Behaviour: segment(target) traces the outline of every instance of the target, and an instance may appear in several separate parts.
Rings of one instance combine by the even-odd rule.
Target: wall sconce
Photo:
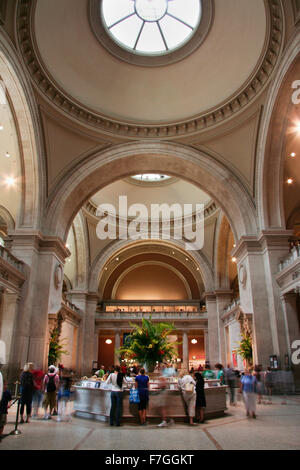
[[[112,340],[110,339],[106,339],[105,343],[107,344],[111,344],[112,342]]]

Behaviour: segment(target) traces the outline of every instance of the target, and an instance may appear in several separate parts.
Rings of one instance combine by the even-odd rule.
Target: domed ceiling
[[[88,12],[89,0],[52,0],[36,2],[34,22],[35,48],[45,71],[67,95],[81,105],[104,116],[124,122],[142,124],[178,122],[199,115],[204,112],[225,103],[241,90],[251,79],[262,61],[268,39],[267,14],[264,0],[214,0],[214,15],[210,31],[201,45],[191,54],[177,63],[159,67],[149,67],[130,64],[116,58],[103,47],[94,34],[90,25]]]

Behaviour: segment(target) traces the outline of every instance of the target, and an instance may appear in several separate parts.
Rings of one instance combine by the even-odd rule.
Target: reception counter
[[[110,395],[110,390],[76,385],[75,390],[74,412],[76,416],[103,421],[106,421],[109,416],[111,404]],[[205,389],[206,403],[207,405],[204,414],[206,418],[223,416],[226,409],[226,386],[212,386]],[[179,390],[169,390],[165,391],[168,395],[167,404],[168,402],[168,415],[174,419],[185,418],[185,411],[181,393]],[[161,394],[159,390],[149,390],[149,403],[147,411],[147,419],[161,419],[161,414],[160,408],[161,404]],[[127,420],[138,419],[138,404],[129,404],[129,389],[123,391],[123,419]]]

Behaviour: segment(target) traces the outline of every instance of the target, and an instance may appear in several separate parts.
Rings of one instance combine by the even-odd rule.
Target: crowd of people
[[[221,385],[227,385],[230,406],[235,406],[237,401],[236,390],[240,393],[245,406],[246,413],[248,417],[256,418],[256,403],[261,404],[264,398],[264,404],[272,404],[272,397],[275,385],[274,373],[269,366],[264,372],[261,365],[257,365],[252,369],[246,369],[242,372],[235,370],[229,365],[225,368],[220,364],[216,364],[213,371],[207,362],[204,368],[200,365],[198,370],[182,368],[178,370],[169,364],[162,364],[156,372],[156,378],[159,382],[160,398],[160,413],[162,420],[158,427],[166,427],[174,424],[174,420],[168,415],[168,378],[178,376],[178,389],[180,390],[187,418],[187,422],[191,425],[204,422],[204,411],[206,406],[205,387],[205,380],[218,380]],[[72,379],[72,372],[61,367],[50,365],[46,373],[38,369],[34,369],[33,363],[27,363],[24,367],[20,379],[20,424],[29,423],[31,418],[38,418],[41,406],[43,410],[42,419],[48,420],[55,416],[57,421],[65,421],[70,419],[67,407],[71,395]],[[94,375],[111,388],[111,405],[109,421],[111,426],[121,426],[123,389],[136,389],[139,421],[141,425],[145,425],[147,421],[147,409],[149,401],[149,377],[143,368],[138,369],[136,365],[129,367],[124,363],[107,369],[103,365]],[[3,384],[1,374],[0,407],[0,438],[2,434],[6,423],[8,410],[12,403],[12,396],[5,382]],[[284,391],[282,404],[286,404]]]
[[[42,406],[43,412],[41,418],[47,420],[52,419],[52,416],[56,416],[58,421],[71,419],[66,409],[71,394],[72,378],[72,372],[62,367],[58,368],[54,365],[50,365],[46,373],[39,369],[34,369],[34,363],[26,363],[20,377],[20,387],[19,391],[20,397],[20,424],[29,423],[31,418],[35,419],[39,418],[39,411]],[[0,436],[2,435],[7,421],[8,410],[12,404],[12,396],[7,387],[7,383],[4,381],[2,392],[0,398]]]

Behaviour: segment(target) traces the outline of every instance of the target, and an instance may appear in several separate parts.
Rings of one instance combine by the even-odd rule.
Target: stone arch
[[[110,259],[116,256],[124,249],[136,245],[142,246],[149,243],[151,241],[151,245],[165,245],[171,248],[174,247],[184,251],[184,242],[180,240],[168,240],[168,242],[158,240],[144,240],[138,241],[118,240],[112,242],[109,247],[107,247],[105,251],[98,254],[93,263],[90,270],[89,281],[89,291],[97,293],[100,280],[104,267]],[[189,256],[193,258],[194,263],[199,267],[199,271],[204,283],[205,290],[208,291],[214,290],[214,284],[213,273],[210,265],[203,253],[201,252],[189,252]]]
[[[0,217],[5,223],[8,231],[9,230],[14,230],[15,228],[15,223],[14,219],[11,214],[4,206],[0,205]]]
[[[27,79],[14,48],[5,34],[0,32],[0,78],[12,111],[16,127],[20,153],[21,162],[22,184],[22,199],[21,208],[16,221],[16,228],[20,227],[25,228],[38,229],[41,221],[41,211],[43,206],[44,196],[45,192],[42,191],[42,182],[46,180],[43,176],[45,172],[43,164],[40,155],[43,155],[40,122],[37,108],[31,86]]]
[[[293,81],[299,79],[300,75],[300,43],[298,37],[294,37],[287,48],[282,58],[281,63],[268,94],[261,124],[261,131],[258,143],[258,163],[257,178],[258,182],[257,193],[258,220],[260,229],[275,228],[285,229],[286,227],[283,203],[282,181],[283,176],[285,135],[288,124],[288,118],[289,112],[293,106],[292,99],[293,90],[291,86]]]
[[[136,263],[124,270],[117,278],[112,290],[112,299],[115,300],[116,298],[117,291],[120,285],[120,284],[129,273],[139,267],[145,266],[148,265],[153,265],[157,266],[158,265],[166,268],[170,270],[180,279],[183,284],[185,288],[187,293],[188,299],[192,299],[192,295],[191,290],[189,284],[179,270],[175,268],[164,262],[156,261],[148,261],[146,262]]]
[[[53,190],[48,200],[48,208],[44,222],[46,234],[58,236],[65,240],[70,225],[76,214],[82,206],[94,193],[113,182],[133,174],[143,172],[160,172],[180,177],[199,187],[210,195],[223,209],[226,214],[234,232],[235,238],[239,239],[242,235],[257,235],[257,229],[255,207],[251,197],[239,179],[226,167],[205,153],[180,144],[158,142],[137,142],[118,145],[96,153],[77,165],[63,177]]]

